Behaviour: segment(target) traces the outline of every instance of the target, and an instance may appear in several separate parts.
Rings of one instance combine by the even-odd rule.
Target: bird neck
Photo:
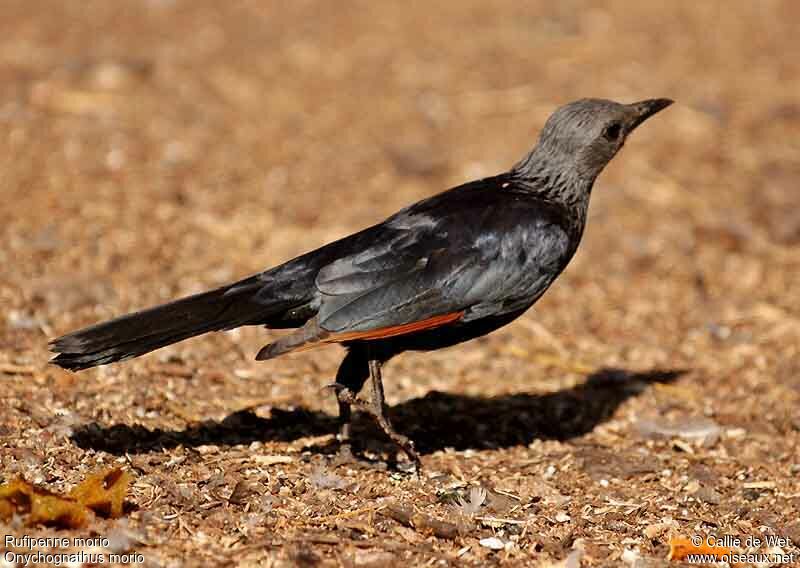
[[[561,205],[565,207],[579,218],[584,223],[595,178],[582,176],[576,168],[562,159],[555,159],[537,147],[511,169],[510,174],[516,185],[541,199]]]

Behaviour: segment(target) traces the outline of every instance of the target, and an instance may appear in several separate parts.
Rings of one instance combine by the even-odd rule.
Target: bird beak
[[[632,112],[632,123],[629,128],[632,130],[649,118],[660,111],[669,106],[675,101],[665,98],[660,98],[658,99],[652,99],[638,102],[628,105]]]

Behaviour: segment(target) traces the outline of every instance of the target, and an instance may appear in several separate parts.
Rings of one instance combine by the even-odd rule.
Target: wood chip
[[[148,367],[152,372],[165,375],[167,376],[183,378],[191,378],[196,374],[195,370],[184,365],[172,364],[152,364]]]
[[[423,533],[430,533],[440,538],[453,539],[459,536],[459,530],[457,525],[444,521],[439,520],[425,514],[417,512],[410,508],[395,504],[392,504],[381,510],[381,513],[406,526]]]
[[[284,455],[260,455],[253,458],[254,462],[259,465],[266,466],[278,464],[287,464],[293,462],[294,458],[290,456]]]
[[[756,482],[748,482],[743,484],[743,489],[769,489],[771,490],[776,488],[776,485],[774,481],[758,481]]]
[[[479,544],[483,547],[488,548],[492,550],[503,550],[505,547],[504,543],[498,538],[494,537],[490,537],[479,540]]]
[[[525,525],[528,521],[482,516],[479,516],[474,519],[485,525],[498,528],[504,525]]]
[[[32,366],[26,366],[16,365],[8,363],[2,363],[0,366],[0,373],[11,375],[34,375],[36,371],[36,368]]]

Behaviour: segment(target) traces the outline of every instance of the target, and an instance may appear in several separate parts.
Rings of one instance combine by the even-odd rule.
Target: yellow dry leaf
[[[92,517],[94,511],[104,516],[119,517],[123,512],[124,499],[131,479],[130,474],[118,467],[91,475],[67,496],[62,496],[35,485],[20,477],[0,486],[0,520],[10,521],[15,514],[22,517],[26,526],[43,525],[65,528],[79,528],[85,526]]]
[[[0,517],[7,521],[15,514],[25,517],[26,526],[41,525],[55,526],[62,528],[78,528],[84,526],[88,520],[91,513],[85,507],[71,498],[60,496],[28,482],[21,477],[19,477],[0,487]]]
[[[123,511],[124,500],[131,480],[131,474],[119,467],[115,467],[91,475],[71,492],[70,496],[85,506],[104,516],[117,518],[122,515]]]

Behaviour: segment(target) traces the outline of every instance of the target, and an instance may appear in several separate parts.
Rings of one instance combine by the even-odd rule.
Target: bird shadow
[[[535,439],[563,441],[582,436],[609,419],[625,400],[642,392],[652,384],[672,382],[684,374],[686,370],[656,370],[645,372],[632,372],[616,369],[602,369],[590,375],[585,382],[571,388],[545,394],[518,393],[491,397],[444,393],[435,391],[392,407],[389,412],[396,429],[413,439],[419,452],[425,454],[448,448],[459,449],[495,449],[529,444]],[[116,424],[108,427],[93,423],[77,428],[71,438],[77,446],[118,455],[154,452],[179,446],[194,447],[208,444],[233,445],[272,441],[289,442],[300,438],[335,433],[338,428],[337,418],[322,412],[300,408],[288,410],[273,408],[269,417],[258,416],[250,409],[234,412],[221,421],[203,421],[182,430],[149,429],[139,425]],[[354,425],[354,440],[384,439],[368,418],[362,416]],[[314,448],[322,453],[332,452],[335,444]]]

